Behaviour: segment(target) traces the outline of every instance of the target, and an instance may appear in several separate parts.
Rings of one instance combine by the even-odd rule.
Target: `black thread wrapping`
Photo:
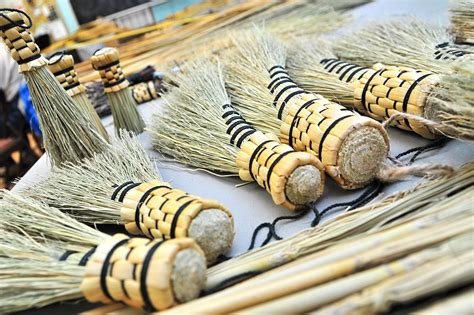
[[[280,161],[282,159],[286,156],[290,154],[296,152],[292,150],[280,154],[273,162],[269,168],[268,170],[267,177],[267,186],[269,191],[271,192],[271,186],[270,181],[273,169]]]
[[[296,121],[298,118],[299,113],[304,109],[308,108],[309,107],[314,104],[315,100],[310,100],[301,106],[296,113],[294,117],[290,126],[289,135],[289,143],[292,148],[293,146],[293,136],[292,138],[293,132],[293,128],[295,127]],[[310,125],[309,122],[308,125]]]
[[[401,153],[396,156],[395,159],[398,159],[409,154],[414,153],[414,154],[410,159],[407,165],[409,165],[415,162],[415,161],[422,153],[437,149],[442,147],[448,142],[448,138],[440,138],[426,145],[418,147],[412,148]]]
[[[352,117],[352,115],[347,115],[349,116],[343,116],[337,119],[331,124],[330,124],[324,132],[322,136],[319,144],[318,153],[318,157],[320,161],[322,161],[322,157],[323,145],[326,138],[329,134],[330,132],[338,123],[347,118]]]
[[[89,260],[91,256],[95,253],[97,247],[95,246],[94,246],[86,252],[80,260],[78,264],[80,266],[85,266]]]
[[[265,144],[272,142],[274,141],[272,140],[268,140],[259,144],[252,154],[249,161],[249,167],[248,165],[249,171],[249,172],[254,181],[257,181],[256,176],[253,174],[252,169],[252,165],[259,152],[263,152],[263,151]]]
[[[120,247],[125,244],[130,240],[128,239],[123,239],[115,244],[107,254],[103,263],[100,276],[100,286],[102,291],[106,296],[106,297],[115,302],[117,302],[111,295],[107,287],[106,278],[107,278],[109,263],[110,265],[110,260],[114,252]]]
[[[420,77],[412,83],[410,87],[408,89],[406,94],[405,95],[402,105],[402,110],[405,114],[407,111],[407,110],[409,99],[411,95],[411,94],[416,87],[422,80],[431,75],[433,74],[429,73]],[[404,120],[408,127],[411,128],[409,121],[407,118],[404,118]]]
[[[175,235],[177,224],[179,217],[181,214],[186,208],[186,207],[194,201],[194,199],[192,199],[180,206],[180,207],[176,212],[174,215],[171,225],[170,230],[170,238],[174,238],[176,237]]]
[[[73,254],[77,253],[77,251],[66,250],[59,258],[58,260],[61,261],[63,261],[67,260],[68,257]]]
[[[130,184],[133,184],[133,181],[128,181],[118,185],[116,184],[111,187],[115,188],[111,196],[111,200],[115,200],[117,195],[120,191],[121,189]]]
[[[163,188],[169,188],[168,186],[164,185],[158,185],[151,188],[144,193],[137,204],[135,211],[135,215],[134,220],[135,218],[135,223],[138,229],[142,232],[143,232],[140,225],[140,209],[143,204],[152,192],[158,189]]]
[[[152,246],[145,257],[140,275],[140,292],[142,296],[144,303],[144,310],[148,312],[153,312],[157,311],[153,306],[147,288],[146,281],[148,273],[149,266],[151,262],[152,258],[154,254],[163,243],[163,241],[158,242]]]

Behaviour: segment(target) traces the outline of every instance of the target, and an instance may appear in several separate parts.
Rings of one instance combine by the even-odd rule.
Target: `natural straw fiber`
[[[128,87],[129,83],[125,77],[120,66],[118,50],[114,48],[104,48],[95,52],[91,59],[92,66],[99,72],[104,85],[104,89],[107,94],[107,98],[110,105],[114,121],[115,127],[117,134],[121,128],[136,133],[141,133],[145,125],[142,118],[137,110],[135,102]]]
[[[474,44],[474,2],[471,0],[459,0],[453,1],[454,0],[450,1],[451,30],[455,35],[456,41],[457,43]]]
[[[355,108],[359,111],[376,119],[383,121],[395,115],[400,118],[393,120],[394,125],[405,130],[413,131],[422,136],[431,139],[442,134],[455,138],[470,139],[474,137],[474,121],[467,116],[472,110],[472,102],[468,92],[460,96],[460,104],[467,104],[464,108],[453,102],[449,111],[438,104],[449,102],[449,91],[456,88],[449,80],[461,80],[458,74],[443,76],[430,72],[407,67],[376,64],[369,68],[362,67],[338,59],[332,55],[322,56],[322,52],[314,42],[300,46],[294,45],[288,64],[291,76],[306,89],[314,92],[318,91],[331,99],[349,107]],[[470,64],[468,59],[457,61],[464,65]],[[305,76],[310,69],[313,73],[310,79]],[[327,92],[337,86],[338,90]],[[424,119],[417,119],[413,116],[419,116]],[[431,119],[433,123],[424,123]],[[467,118],[459,119],[464,114]],[[468,79],[468,84],[473,79]]]
[[[86,157],[91,157],[94,153],[102,151],[106,144],[87,114],[82,111],[77,110],[77,106],[47,68],[47,60],[41,56],[39,48],[35,43],[32,35],[28,29],[31,27],[31,21],[28,16],[28,23],[23,18],[24,12],[18,12],[7,9],[0,9],[0,36],[10,51],[13,58],[19,65],[19,70],[23,74],[28,85],[31,97],[39,119],[44,141],[45,148],[53,164],[58,165],[66,161],[77,162]]]
[[[38,183],[24,190],[22,194],[34,197],[69,213],[80,221],[91,223],[123,224],[128,232],[132,234],[163,239],[189,237],[195,239],[205,252],[209,262],[213,262],[218,256],[224,254],[232,244],[234,233],[232,214],[221,204],[216,201],[200,198],[172,188],[170,184],[159,180],[159,174],[136,138],[123,131],[121,137],[105,151],[91,159],[86,159],[78,164],[69,163],[55,169]]]
[[[317,200],[322,192],[324,183],[323,166],[313,155],[302,152],[296,152],[288,146],[279,143],[275,136],[258,131],[243,118],[230,104],[230,100],[227,94],[219,65],[205,60],[195,60],[173,79],[180,88],[174,87],[164,97],[167,102],[166,111],[163,115],[155,115],[153,125],[154,145],[157,150],[165,154],[173,156],[179,162],[208,170],[239,175],[242,180],[256,182],[270,193],[274,202],[291,210],[301,209],[305,204]]]
[[[374,179],[387,155],[388,149],[388,137],[381,124],[371,119],[359,115],[318,95],[307,92],[295,84],[285,69],[286,49],[278,40],[260,28],[254,28],[253,30],[234,34],[234,42],[239,52],[228,57],[226,73],[230,93],[236,105],[246,119],[268,132],[279,132],[282,142],[288,144],[298,151],[307,151],[317,156],[325,166],[325,170],[338,184],[347,189],[360,188]]]
[[[371,23],[370,27],[365,26],[346,35],[335,38],[333,42],[334,52],[339,58],[345,61],[367,67],[380,62],[390,65],[401,65],[413,68],[424,69],[439,73],[446,73],[451,62],[466,57],[474,52],[471,46],[455,44],[453,36],[447,28],[439,23],[425,21],[415,17],[398,17],[382,22]]]
[[[134,85],[130,88],[133,98],[137,104],[139,104],[150,101],[154,99],[156,99],[160,96],[159,91],[158,92],[153,79],[152,81],[144,82]]]
[[[1,293],[7,292],[0,299],[0,310],[5,311],[18,310],[83,296],[90,302],[100,301],[104,303],[121,302],[131,306],[149,311],[162,310],[197,297],[205,283],[205,259],[201,250],[192,239],[186,238],[165,241],[140,238],[131,238],[122,234],[108,236],[74,220],[56,209],[30,199],[21,197],[3,190],[0,205],[3,215],[0,219],[1,229],[5,229],[10,236],[18,235],[6,245],[0,244],[0,252],[7,262],[31,262],[21,272],[9,273],[0,268],[0,275],[4,278],[15,279],[23,288],[22,292],[15,291],[20,288],[13,283]],[[6,299],[13,291],[24,297],[15,305]],[[9,250],[8,246],[16,243],[17,247],[23,249],[23,254]],[[38,265],[57,268],[38,274]],[[65,278],[70,277],[69,290],[63,280],[58,279],[61,274]],[[34,247],[22,244],[25,238],[36,244]],[[33,219],[38,225],[30,225],[27,219]],[[49,278],[49,290],[42,292]],[[55,255],[62,249],[63,253],[59,258]],[[46,249],[55,247],[51,255]],[[51,290],[56,280],[58,284],[56,289]],[[79,245],[81,249],[79,253],[74,245]],[[69,295],[63,294],[64,290],[68,290]],[[32,283],[25,283],[29,278]],[[67,275],[66,270],[73,271]],[[41,244],[46,245],[41,250]],[[36,299],[31,299],[36,293]],[[78,287],[82,294],[78,294]]]
[[[470,251],[473,226],[467,223],[472,215],[470,200],[473,168],[471,164],[459,173],[459,177],[439,179],[388,198],[372,205],[349,212],[325,226],[305,231],[283,241],[274,243],[232,259],[212,268],[209,273],[208,287],[248,274],[254,274],[276,265],[280,267],[221,291],[176,308],[170,313],[203,312],[226,313],[250,310],[257,312],[301,312],[313,310],[315,303],[319,306],[335,301],[369,286],[374,285],[397,274],[402,274],[431,261],[459,255]]]
[[[61,53],[60,55],[53,55],[49,60],[48,68],[53,74],[61,85],[68,93],[78,106],[77,110],[82,111],[89,115],[89,119],[100,132],[103,138],[107,141],[110,139],[100,119],[85,93],[85,87],[80,83],[76,72],[74,69],[74,60],[72,56]]]

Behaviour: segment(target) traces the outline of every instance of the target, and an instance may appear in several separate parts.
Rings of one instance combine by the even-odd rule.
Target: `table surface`
[[[175,163],[164,162],[159,153],[152,150],[150,135],[146,132],[139,136],[142,143],[152,157],[156,159],[159,170],[164,180],[170,182],[174,187],[202,197],[217,199],[230,209],[234,215],[236,232],[234,243],[230,255],[235,255],[243,252],[248,248],[253,231],[260,223],[271,221],[276,217],[290,214],[287,210],[281,207],[274,205],[269,194],[255,184],[250,184],[240,187],[235,186],[242,182],[237,178],[219,178],[201,171],[197,171]],[[449,22],[447,12],[448,0],[379,0],[353,10],[354,24],[365,24],[372,20],[381,20],[388,16],[407,14],[415,15],[445,24]],[[455,140],[451,140],[441,149],[424,154],[416,163],[442,163],[454,166],[458,166],[474,159],[474,144],[465,143]],[[392,156],[411,148],[425,144],[429,142],[414,134],[391,128],[389,132],[391,143],[391,152]],[[332,180],[328,180],[324,194],[317,204],[318,209],[322,209],[329,205],[350,200],[358,196],[362,191],[345,191],[335,185]],[[45,154],[18,183],[13,190],[17,191],[34,183],[38,178],[38,174],[46,175],[50,168]],[[289,236],[309,226],[313,218],[312,214],[308,213],[305,217],[293,222],[287,223],[282,222],[278,227],[278,233],[284,237]],[[145,120],[149,119],[152,113],[160,113],[162,108],[162,101],[158,100],[141,105],[139,109]],[[383,196],[408,188],[414,185],[418,179],[412,179],[385,186]],[[47,308],[49,313],[78,312],[72,304],[68,303],[64,306],[52,306]],[[103,122],[110,134],[113,134],[112,117],[104,117]],[[324,218],[323,222],[343,211],[343,209]]]

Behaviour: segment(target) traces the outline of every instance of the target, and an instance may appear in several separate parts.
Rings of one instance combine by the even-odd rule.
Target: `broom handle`
[[[102,79],[104,86],[104,91],[107,93],[113,93],[124,89],[128,87],[129,83],[124,74],[120,65],[119,54],[118,50],[114,48],[106,47],[95,52],[91,59],[91,63],[93,68],[98,71]]]

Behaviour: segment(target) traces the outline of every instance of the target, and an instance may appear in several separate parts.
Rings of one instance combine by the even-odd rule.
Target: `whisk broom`
[[[148,311],[162,310],[197,297],[206,281],[206,265],[205,258],[200,248],[192,239],[184,238],[165,241],[142,238],[131,238],[123,234],[107,235],[75,220],[57,209],[7,191],[2,191],[0,227],[2,241],[0,245],[0,271],[2,294],[0,298],[0,309],[2,313],[42,306],[57,302],[84,297],[89,301],[107,303],[120,302],[136,308],[142,308]]]
[[[287,143],[298,151],[307,151],[317,156],[323,163],[326,171],[338,184],[347,189],[360,188],[373,180],[387,156],[389,144],[387,133],[378,122],[353,112],[318,95],[307,92],[297,86],[289,76],[285,68],[286,50],[284,46],[262,28],[254,27],[253,30],[234,34],[234,41],[238,51],[227,58],[226,67],[226,80],[231,95],[236,106],[249,121],[265,131],[279,133],[282,142]]]
[[[175,87],[164,97],[167,103],[166,112],[162,115],[155,115],[152,129],[154,146],[159,152],[171,156],[179,162],[210,171],[239,175],[243,181],[254,181],[270,193],[274,202],[291,210],[301,209],[305,205],[318,199],[322,192],[324,183],[323,167],[316,157],[304,152],[296,152],[288,146],[280,143],[274,135],[262,133],[246,122],[239,113],[230,104],[230,99],[226,92],[220,66],[204,60],[197,60],[187,64],[185,70],[173,79],[179,87]]]
[[[55,169],[38,183],[25,189],[22,194],[43,201],[68,213],[79,221],[93,223],[123,224],[128,232],[134,235],[144,235],[150,238],[165,239],[187,237],[193,238],[201,246],[209,262],[213,262],[218,256],[224,254],[231,246],[234,234],[232,215],[225,207],[216,201],[200,198],[172,188],[170,184],[163,182],[138,140],[127,132],[122,132],[121,137],[105,151],[78,164],[68,163]]]
[[[99,72],[103,82],[108,102],[110,105],[114,121],[115,128],[117,133],[122,129],[137,133],[142,133],[145,124],[136,107],[136,104],[129,89],[129,82],[125,77],[120,66],[118,49],[106,47],[95,52],[91,59],[92,66]]]
[[[457,94],[449,94],[457,88],[451,82],[462,80],[460,74],[454,73],[442,76],[435,73],[402,66],[389,66],[377,64],[370,68],[363,67],[340,60],[333,55],[327,54],[330,49],[321,49],[322,43],[316,39],[310,42],[293,44],[288,59],[288,68],[291,75],[304,89],[319,93],[350,108],[354,108],[364,114],[402,129],[415,132],[425,138],[432,139],[442,134],[453,138],[470,139],[474,138],[474,121],[469,114],[472,110],[471,93]],[[468,59],[456,61],[463,66],[469,67]],[[459,98],[453,103],[454,95]],[[457,103],[463,104],[457,107]]]
[[[90,120],[94,125],[96,129],[100,131],[102,137],[108,141],[109,139],[108,135],[98,115],[89,100],[85,91],[85,88],[79,81],[77,73],[74,69],[74,58],[70,55],[64,55],[64,51],[59,54],[56,54],[50,57],[48,66],[50,70],[59,82],[75,102],[79,108],[78,110],[88,114]]]
[[[19,65],[19,71],[23,74],[28,85],[31,97],[39,119],[44,141],[44,145],[53,165],[59,165],[65,161],[77,162],[84,158],[92,156],[95,152],[101,152],[105,147],[105,143],[99,131],[89,119],[87,113],[80,111],[74,102],[49,71],[47,67],[47,60],[41,56],[40,51],[29,30],[32,24],[28,15],[22,11],[2,8],[0,12],[0,36],[8,48],[12,57]],[[24,20],[23,15],[27,18],[28,22]]]

